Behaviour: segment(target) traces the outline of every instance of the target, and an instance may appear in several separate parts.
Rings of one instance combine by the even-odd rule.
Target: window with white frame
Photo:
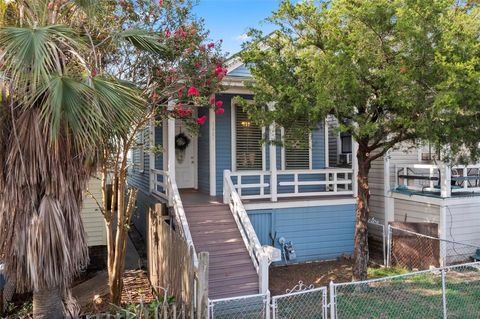
[[[248,117],[246,112],[242,108],[241,106],[235,106],[235,150],[236,170],[262,170],[263,166],[263,148],[261,144],[262,136],[262,129],[254,124]]]
[[[306,131],[302,132],[294,132],[287,129],[283,129],[283,140],[284,144],[283,151],[283,168],[287,170],[292,169],[311,169],[311,136],[310,132]],[[307,126],[307,122],[301,123],[296,123],[299,125]]]
[[[344,154],[352,153],[352,138],[351,134],[347,133],[340,133],[341,147],[341,153]]]
[[[138,169],[140,173],[141,172],[144,172],[145,168],[145,145],[146,141],[145,136],[149,137],[148,136],[148,131],[146,134],[145,129],[139,131],[137,135],[137,144],[135,148],[133,153],[133,157],[134,167]]]

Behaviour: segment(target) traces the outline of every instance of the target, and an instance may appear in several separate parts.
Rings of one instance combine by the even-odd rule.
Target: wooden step
[[[258,287],[247,286],[245,287],[241,287],[237,285],[238,286],[232,287],[220,287],[212,289],[214,292],[209,295],[210,299],[216,299],[237,297],[249,295],[254,295],[259,293],[259,291]]]
[[[244,247],[243,241],[241,242],[237,242],[230,245],[224,245],[220,246],[216,245],[211,246],[213,245],[208,246],[204,245],[197,245],[196,248],[198,252],[204,251],[209,252],[211,258],[212,257],[219,256],[223,256],[225,255],[230,257],[231,258],[235,258],[235,257],[239,251],[239,250],[244,251],[246,252],[245,245]]]
[[[251,287],[258,288],[259,284],[256,276],[248,276],[250,277],[245,276],[245,277],[234,278],[230,279],[227,281],[209,281],[209,286],[212,288],[218,288],[224,286],[247,286]]]
[[[230,208],[227,206],[222,206],[224,205],[220,206],[195,206],[187,207],[189,206],[184,206],[184,210],[189,212],[187,213],[189,214],[205,213],[210,212],[222,212],[231,214]]]
[[[220,259],[210,260],[210,269],[218,269],[218,270],[226,268],[228,269],[234,267],[239,266],[247,268],[248,267],[252,267],[252,261],[248,255],[242,258],[238,259],[228,259],[230,260]]]
[[[234,267],[230,267],[230,270],[220,269],[217,271],[210,271],[209,274],[209,281],[214,282],[219,281],[219,282],[227,280],[232,280],[236,278],[248,278],[252,279],[255,278],[258,280],[257,274],[253,268],[249,269],[243,269],[240,267],[238,268]]]
[[[258,281],[258,277],[249,254],[246,248],[237,225],[228,205],[217,203],[194,203],[190,204],[184,204],[184,208],[194,244],[197,252],[207,251],[210,257],[209,274],[209,298],[221,298],[239,296],[249,294],[257,294],[259,285]]]
[[[241,239],[241,237],[238,231],[239,230],[231,229],[226,229],[224,230],[220,229],[216,231],[192,231],[192,236],[197,237],[199,241],[200,240],[204,239],[202,238],[207,238],[211,239],[215,238],[234,239]]]

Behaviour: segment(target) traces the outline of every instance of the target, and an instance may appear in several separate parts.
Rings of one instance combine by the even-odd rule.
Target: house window
[[[143,173],[145,168],[145,147],[144,147],[146,142],[145,140],[145,136],[148,136],[148,133],[145,133],[145,130],[141,130],[137,135],[137,144],[135,150],[134,148],[133,157],[134,167],[138,169],[139,171]]]
[[[235,142],[236,164],[236,170],[262,170],[263,166],[263,157],[261,141],[262,139],[262,129],[255,125],[248,117],[246,112],[240,107],[235,107],[235,125],[236,135]]]
[[[310,133],[307,131],[301,133],[297,132],[293,133],[285,129],[284,132],[284,167],[286,170],[293,169],[310,169],[311,148],[310,143]],[[306,123],[300,123],[296,122],[300,125],[306,126]]]
[[[344,154],[348,153],[352,153],[352,138],[350,134],[346,133],[342,133],[340,134],[341,144],[341,153]]]

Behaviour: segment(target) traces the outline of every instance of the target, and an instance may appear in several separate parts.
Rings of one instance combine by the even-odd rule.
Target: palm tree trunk
[[[33,293],[33,318],[38,319],[60,319],[64,318],[64,307],[61,289],[57,287],[56,288],[46,289],[41,289]]]

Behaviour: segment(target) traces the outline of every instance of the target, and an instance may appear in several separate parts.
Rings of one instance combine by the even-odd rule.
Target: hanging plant
[[[191,141],[190,138],[183,133],[180,133],[175,136],[175,149],[177,149],[181,151],[184,151],[189,145]]]

